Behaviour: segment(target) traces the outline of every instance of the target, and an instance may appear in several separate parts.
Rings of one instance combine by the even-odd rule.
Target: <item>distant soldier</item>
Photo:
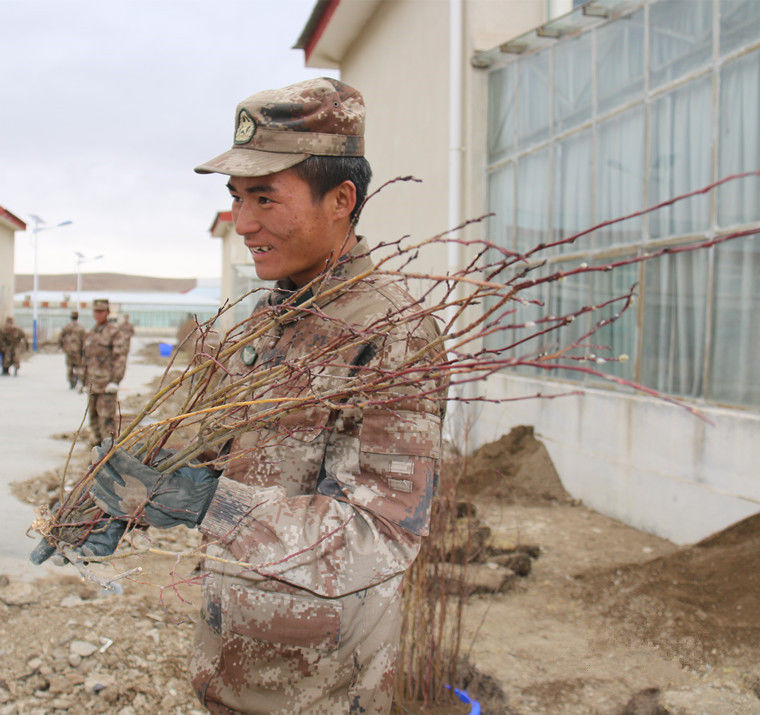
[[[96,299],[93,303],[93,314],[96,324],[85,336],[83,350],[82,382],[89,395],[89,420],[92,433],[93,444],[99,444],[105,437],[114,435],[116,431],[116,411],[118,386],[124,375],[128,350],[124,337],[118,326],[108,321],[109,303],[107,299]]]
[[[124,314],[122,322],[119,324],[119,328],[124,336],[126,341],[128,352],[130,348],[131,339],[134,334],[135,330],[134,325],[130,322],[129,318],[129,314]]]
[[[176,338],[176,349],[186,353],[192,353],[195,348],[195,341],[193,336],[197,327],[197,323],[192,314],[188,312],[186,317],[177,329]]]
[[[15,325],[12,317],[7,317],[4,328],[0,332],[0,352],[2,352],[2,375],[10,375],[10,367],[14,368],[14,376],[18,374],[20,363],[19,357],[20,347],[23,343],[24,350],[29,350],[29,344],[26,336],[22,329]]]
[[[78,312],[74,310],[71,314],[71,320],[62,330],[59,337],[59,347],[64,351],[66,358],[67,378],[71,389],[75,388],[78,380],[82,361],[82,353],[85,336],[87,331],[78,321]]]

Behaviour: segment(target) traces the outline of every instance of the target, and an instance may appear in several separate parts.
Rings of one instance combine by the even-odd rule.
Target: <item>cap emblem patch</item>
[[[242,109],[238,116],[237,126],[234,139],[234,144],[244,144],[250,141],[254,134],[256,129],[256,125],[254,120],[247,110]]]

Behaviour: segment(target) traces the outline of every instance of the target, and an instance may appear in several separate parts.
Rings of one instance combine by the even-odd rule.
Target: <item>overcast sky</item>
[[[165,276],[211,277],[220,274],[220,245],[207,232],[217,211],[230,209],[224,176],[194,174],[193,167],[228,149],[232,143],[234,110],[238,101],[258,91],[334,72],[305,69],[302,50],[291,50],[309,16],[316,0],[0,0],[0,68],[0,205],[32,225],[30,214],[37,214],[50,226],[69,219],[72,225],[38,233],[38,273],[63,273],[76,271],[75,250],[90,258],[103,253],[102,259],[81,264],[82,272],[105,271]],[[16,273],[33,272],[33,236],[29,231],[16,234]]]

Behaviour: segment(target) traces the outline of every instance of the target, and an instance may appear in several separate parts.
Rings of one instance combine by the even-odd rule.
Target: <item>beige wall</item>
[[[366,146],[374,177],[371,190],[396,177],[410,175],[420,178],[423,183],[400,183],[387,187],[367,204],[359,225],[359,232],[367,236],[372,245],[408,234],[416,241],[446,229],[448,164],[448,5],[435,0],[394,0],[382,3],[341,62],[341,78],[362,91],[367,107]]]
[[[235,286],[235,265],[243,264],[252,265],[252,260],[249,252],[244,245],[242,237],[236,232],[233,223],[229,221],[218,220],[212,235],[221,241],[222,266],[221,285],[221,293],[222,299],[233,297]]]
[[[366,153],[374,172],[371,190],[398,176],[412,175],[423,180],[423,184],[405,183],[387,187],[368,203],[359,225],[359,232],[366,235],[372,244],[410,234],[413,240],[423,240],[449,228],[448,186],[449,178],[449,3],[445,0],[384,0],[361,31],[340,62],[341,78],[362,91],[367,105]],[[463,15],[463,93],[462,202],[459,215],[464,219],[481,215],[485,211],[484,166],[486,73],[471,67],[469,61],[475,49],[488,49],[545,21],[546,0],[465,0]],[[445,248],[423,253],[424,269],[430,273],[445,273],[449,265]],[[468,233],[477,235],[477,226]]]
[[[14,230],[0,222],[0,321],[4,322],[5,318],[13,315],[14,268]]]
[[[253,264],[249,251],[245,246],[242,238],[235,230],[232,222],[219,220],[212,235],[221,240],[222,268],[220,297],[222,302],[228,299],[233,299],[237,297],[236,266],[241,265],[253,266]],[[221,319],[222,326],[226,329],[232,327],[233,314],[228,312]]]

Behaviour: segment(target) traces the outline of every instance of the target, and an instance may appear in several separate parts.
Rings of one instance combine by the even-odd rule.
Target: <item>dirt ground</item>
[[[583,506],[566,495],[542,444],[533,438],[532,429],[523,427],[480,449],[473,458],[468,487],[478,494],[479,517],[492,528],[494,542],[537,544],[541,550],[529,576],[515,581],[508,593],[472,596],[466,609],[464,648],[478,672],[492,676],[502,686],[504,713],[614,713],[636,715],[760,713],[760,662],[757,647],[760,631],[760,576],[757,565],[760,548],[760,514],[692,546],[680,548],[665,540],[638,531]]]
[[[544,447],[525,426],[483,447],[469,461],[465,485],[494,546],[532,545],[532,570],[499,592],[471,595],[464,613],[463,651],[474,668],[461,686],[482,703],[484,713],[601,713],[636,715],[760,713],[760,665],[756,648],[760,632],[760,587],[757,565],[760,548],[760,515],[686,549],[591,511],[565,494]],[[0,578],[0,617],[4,622],[0,644],[0,715],[51,713],[201,713],[184,675],[198,603],[198,586],[192,583],[197,556],[179,559],[170,556],[126,557],[115,564],[120,572],[140,565],[144,573],[122,580],[123,594],[104,594],[99,587],[82,581],[71,566],[62,567],[60,576],[29,583]],[[180,527],[166,532],[148,530],[141,544],[160,550],[192,552],[198,542],[197,533]],[[14,487],[17,497],[34,504],[49,503],[60,477],[60,469]],[[75,467],[85,464],[89,455],[83,447],[75,453]]]

